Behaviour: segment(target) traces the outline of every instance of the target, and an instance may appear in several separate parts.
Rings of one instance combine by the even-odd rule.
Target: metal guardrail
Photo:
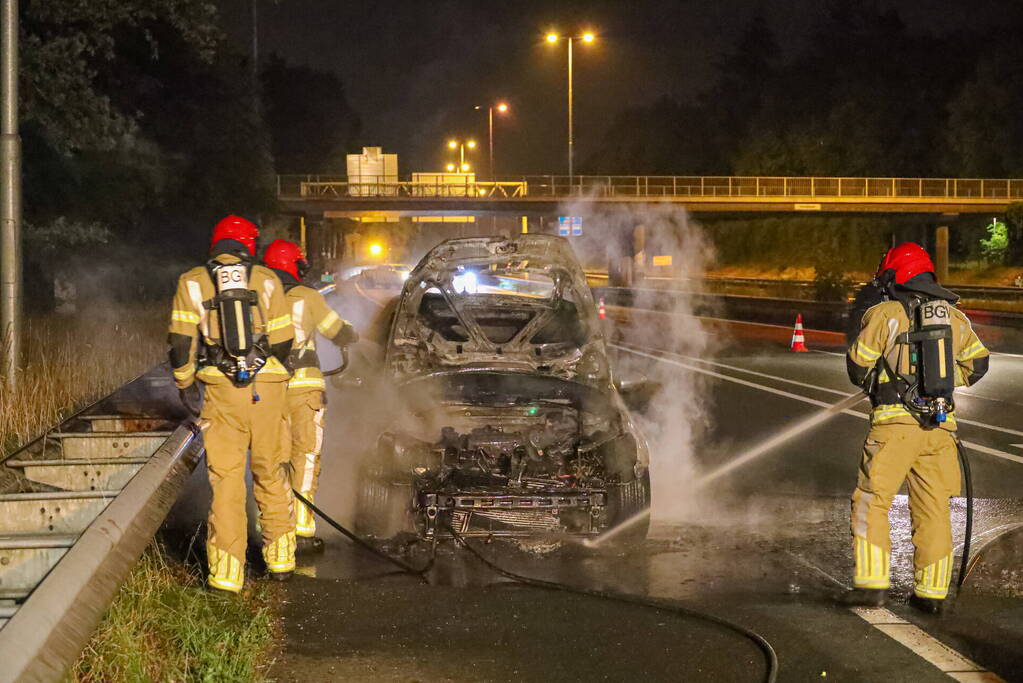
[[[70,418],[59,427],[3,461],[4,492],[0,494],[0,678],[4,680],[60,681],[80,654],[124,578],[153,537],[202,453],[202,439],[192,426],[179,426],[171,432],[156,432],[152,429],[178,421],[173,415],[153,416],[153,407],[167,405],[159,396],[172,385],[166,372],[156,372],[129,383],[86,412]]]
[[[362,178],[356,183],[349,183],[346,176],[282,175],[277,177],[278,198],[351,197],[359,196],[509,198],[515,197],[668,198],[714,199],[719,198],[787,198],[813,200],[835,200],[892,199],[913,201],[990,199],[1008,201],[1023,198],[1023,179],[775,176],[575,176],[539,175],[503,178],[495,182],[417,183],[398,181],[394,178]]]

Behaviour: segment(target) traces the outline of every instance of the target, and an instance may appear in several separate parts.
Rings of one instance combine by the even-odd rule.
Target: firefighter
[[[247,538],[246,499],[246,454],[251,450],[251,471],[266,564],[270,577],[284,581],[294,572],[295,530],[286,471],[287,453],[282,451],[282,435],[285,425],[286,388],[290,373],[286,366],[294,335],[282,284],[271,270],[255,263],[258,227],[246,219],[231,214],[215,225],[207,263],[185,272],[179,280],[173,304],[169,338],[171,368],[184,405],[198,420],[203,433],[212,499],[208,521],[208,586],[224,591],[238,592],[243,588]],[[198,384],[205,386],[205,401]]]
[[[324,378],[319,366],[315,338],[317,332],[341,348],[353,343],[359,339],[354,327],[330,308],[320,292],[302,282],[310,267],[298,244],[279,239],[269,245],[264,255],[264,263],[275,271],[282,282],[290,308],[295,340],[290,359],[294,374],[288,384],[287,406],[290,428],[290,454],[291,486],[311,502],[316,492],[320,468],[320,456],[323,440],[324,408],[326,404]],[[295,500],[296,529],[299,553],[323,551],[323,541],[316,536],[315,519],[310,509],[300,501]]]
[[[847,367],[851,381],[865,390],[871,401],[870,430],[865,441],[857,485],[852,497],[851,522],[855,563],[853,589],[842,597],[846,604],[872,606],[884,605],[890,583],[890,553],[889,506],[905,480],[908,484],[914,551],[915,585],[911,605],[927,613],[938,613],[948,592],[953,566],[953,553],[949,498],[961,494],[953,394],[956,386],[973,386],[988,370],[989,353],[973,331],[969,319],[954,306],[959,297],[938,284],[931,259],[920,245],[908,242],[888,250],[871,285],[878,302],[866,309],[859,330],[848,350]],[[870,300],[869,294],[857,300]]]

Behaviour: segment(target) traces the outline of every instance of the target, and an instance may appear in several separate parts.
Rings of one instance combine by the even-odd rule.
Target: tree
[[[132,30],[145,35],[153,57],[159,54],[160,45],[154,38],[153,27],[161,23],[170,26],[207,59],[211,59],[217,39],[216,10],[212,3],[200,0],[29,0],[24,6],[20,28],[23,119],[27,125],[36,126],[50,146],[65,153],[83,149],[112,149],[121,137],[133,130],[136,119],[135,112],[113,106],[108,95],[97,86],[100,71],[115,59],[120,38]]]
[[[354,146],[360,131],[360,119],[348,101],[344,85],[340,78],[335,74],[306,67],[289,65],[278,56],[272,55],[261,75],[264,105],[277,173],[345,173],[345,153],[356,151]]]

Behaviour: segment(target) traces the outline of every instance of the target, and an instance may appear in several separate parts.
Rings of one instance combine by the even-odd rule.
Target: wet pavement
[[[654,521],[647,541],[630,545],[607,544],[593,550],[572,542],[530,547],[503,541],[472,541],[487,557],[513,572],[584,587],[654,597],[719,615],[759,631],[778,651],[781,680],[900,681],[1023,679],[1023,600],[1002,590],[995,573],[980,573],[940,617],[920,615],[905,605],[913,582],[906,496],[899,495],[892,509],[894,584],[886,621],[905,619],[909,624],[876,626],[833,600],[852,575],[847,504],[867,426],[864,403],[818,424],[701,489],[692,482],[850,394],[838,335],[808,334],[813,353],[789,354],[787,330],[711,322],[713,356],[667,336],[654,320],[623,312],[618,323],[642,332],[623,337],[617,350],[619,377],[643,374],[682,394],[671,408],[685,430],[644,423],[653,444]],[[286,643],[271,675],[279,681],[359,680],[374,681],[691,680],[746,681],[763,679],[764,657],[747,638],[706,622],[640,607],[510,584],[452,543],[441,544],[427,585],[361,552],[329,528],[321,533],[328,549],[287,586],[283,622]],[[1023,357],[997,355],[987,379],[958,399],[962,439],[969,444],[977,500],[973,544],[977,549],[1023,520],[1023,432],[1016,417],[1023,399]],[[354,454],[365,434],[340,414],[356,415],[360,399],[342,391],[332,396],[319,504],[345,524],[352,521]],[[929,663],[957,653],[994,674]],[[349,316],[369,319],[379,314],[378,304],[347,300]],[[933,641],[908,647],[893,634],[908,632],[914,625]],[[957,553],[962,541],[963,502],[952,501]]]

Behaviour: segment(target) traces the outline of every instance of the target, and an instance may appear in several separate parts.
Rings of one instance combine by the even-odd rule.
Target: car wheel
[[[642,475],[629,482],[609,487],[608,492],[608,531],[634,517],[640,513],[649,509],[651,496],[651,489],[649,471],[645,471]],[[646,537],[649,529],[650,517],[646,515],[615,536],[616,540],[628,542],[642,542]]]
[[[390,539],[402,532],[410,530],[409,513],[411,494],[411,485],[401,483],[393,470],[393,449],[393,440],[385,436],[379,440],[376,457],[371,457],[364,466],[360,468],[355,523],[357,533],[381,539]]]

